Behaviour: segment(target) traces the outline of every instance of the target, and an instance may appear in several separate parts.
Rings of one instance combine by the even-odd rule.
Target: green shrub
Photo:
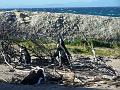
[[[84,44],[84,43],[87,44],[85,40],[81,40],[80,38],[77,38],[72,41],[66,40],[64,41],[66,45],[76,46],[80,46]]]
[[[112,48],[112,44],[109,42],[104,41],[100,40],[94,40],[94,39],[90,41],[93,43],[94,47],[101,47]]]
[[[77,39],[74,39],[74,41],[71,41],[65,40],[65,44],[67,45],[76,46],[84,46],[84,45],[88,46],[93,45],[95,47],[101,47],[112,48],[113,44],[110,42],[104,41],[102,40],[90,39],[87,41],[83,40],[79,38],[75,38]],[[89,44],[88,45],[88,43],[89,43]],[[120,45],[120,44],[119,43],[119,45]]]

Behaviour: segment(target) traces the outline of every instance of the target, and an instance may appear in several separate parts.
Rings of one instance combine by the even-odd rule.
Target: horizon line
[[[0,9],[24,9],[37,8],[35,9],[42,8],[96,8],[107,7],[105,8],[109,7],[107,8],[112,7],[120,7],[120,6],[97,6],[99,7],[95,6],[90,7],[88,6],[89,7],[85,6],[83,7],[3,7],[1,8],[0,6]]]

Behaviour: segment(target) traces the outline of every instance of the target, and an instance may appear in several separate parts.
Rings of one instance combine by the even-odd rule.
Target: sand
[[[88,76],[87,77],[86,81],[90,81],[88,82],[92,85],[86,86],[76,86],[72,85],[74,86],[70,85],[66,86],[67,85],[52,84],[48,83],[50,84],[43,84],[36,86],[23,85],[17,84],[15,83],[18,82],[16,83],[20,82],[19,79],[21,80],[22,79],[26,76],[28,75],[30,70],[28,69],[29,70],[24,70],[23,69],[24,73],[18,72],[10,72],[10,71],[9,67],[5,64],[0,64],[0,90],[18,90],[16,89],[21,90],[62,90],[60,89],[65,90],[108,90],[106,89],[111,90],[120,90],[120,86],[117,87],[116,86],[114,83],[115,83],[117,82],[110,81],[100,81],[102,80],[98,81],[100,80],[94,82],[96,76],[94,78],[91,73],[91,76],[89,72],[89,75],[85,70],[84,72],[80,71],[78,72],[80,72],[80,76],[81,78],[85,77],[84,75]],[[120,59],[110,59],[110,61],[106,62],[108,63],[106,64],[111,66],[116,70],[118,75],[120,75]],[[17,81],[13,80],[14,77],[14,79],[17,78]],[[120,82],[116,81],[118,82],[116,83],[120,85]],[[108,75],[107,77],[109,78]],[[94,79],[92,79],[93,77]],[[92,80],[92,84],[91,82]]]

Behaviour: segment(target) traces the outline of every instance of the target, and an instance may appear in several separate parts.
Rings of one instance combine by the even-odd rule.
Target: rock
[[[115,76],[112,80],[116,81],[120,81],[120,76]]]
[[[120,87],[120,81],[115,81],[117,82],[110,82],[109,85],[113,86]]]
[[[75,78],[74,81],[76,83],[82,83],[82,81],[77,78]]]
[[[74,85],[77,86],[84,86],[84,81],[83,83],[80,79],[76,78],[74,80]]]
[[[54,37],[58,37],[56,36],[60,33],[62,33],[65,38],[70,40],[70,41],[75,39],[75,38],[79,36],[79,37],[83,38],[83,35],[82,37],[81,32],[83,32],[85,33],[87,37],[99,39],[114,39],[118,37],[117,35],[120,33],[120,32],[118,32],[120,28],[120,18],[118,17],[107,17],[101,16],[85,15],[77,14],[59,13],[49,13],[41,12],[37,13],[31,12],[19,12],[13,11],[9,12],[4,12],[0,13],[0,18],[6,22],[9,22],[9,25],[8,23],[4,23],[9,26],[10,25],[14,26],[14,25],[10,23],[17,22],[15,26],[18,26],[12,28],[16,30],[18,29],[22,32],[29,31],[30,36],[32,34],[38,33],[36,34],[47,34],[45,35],[50,36],[52,35]],[[0,26],[2,25],[0,22]],[[117,32],[118,34],[116,34]]]
[[[94,80],[92,81],[97,82],[103,80],[100,78],[102,77],[94,77]]]
[[[62,73],[63,76],[63,80],[73,83],[75,78],[75,74],[72,72],[64,72],[66,73]]]
[[[111,80],[115,77],[113,76],[103,75],[102,78],[104,80]]]
[[[87,82],[97,82],[102,80],[102,78],[100,77],[94,76],[96,77],[90,77],[88,80],[87,78]]]
[[[105,81],[99,81],[99,84],[107,84],[107,82]]]

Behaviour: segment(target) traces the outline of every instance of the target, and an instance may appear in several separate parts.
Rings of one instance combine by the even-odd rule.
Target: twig
[[[8,82],[8,81],[2,78],[0,78],[0,81]]]
[[[12,65],[10,65],[7,61],[4,53],[2,51],[2,54],[4,58],[6,64],[13,70],[15,70]]]
[[[92,44],[92,47],[84,33],[82,31],[82,33],[84,37],[86,42],[87,42],[91,49],[94,57],[94,60],[97,61],[95,49],[94,49]]]

